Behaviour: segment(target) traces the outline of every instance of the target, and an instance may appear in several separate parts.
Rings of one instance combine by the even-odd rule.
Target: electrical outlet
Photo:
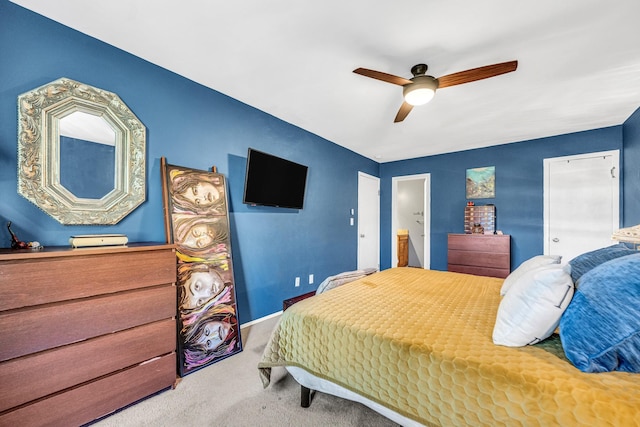
[[[300,277],[296,277],[295,280],[295,287],[299,287],[300,285]]]
[[[313,274],[309,274],[309,284],[313,284],[314,282],[314,276]]]

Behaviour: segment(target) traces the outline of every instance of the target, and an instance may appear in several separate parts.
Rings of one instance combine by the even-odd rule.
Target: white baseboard
[[[240,329],[245,328],[245,327],[253,325],[269,319],[280,315],[284,312],[282,310],[277,312],[263,317],[258,319],[241,324]]]

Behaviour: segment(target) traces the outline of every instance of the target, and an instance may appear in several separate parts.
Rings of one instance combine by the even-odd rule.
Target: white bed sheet
[[[408,418],[398,413],[347,389],[331,382],[317,377],[298,367],[286,366],[287,370],[299,384],[313,390],[333,395],[342,398],[361,403],[389,419],[399,424],[404,427],[424,427],[424,425],[414,420]]]

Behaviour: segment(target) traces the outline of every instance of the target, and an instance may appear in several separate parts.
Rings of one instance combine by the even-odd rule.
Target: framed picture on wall
[[[495,198],[495,166],[489,166],[487,167],[483,167],[468,169],[466,171],[466,198],[470,199]]]

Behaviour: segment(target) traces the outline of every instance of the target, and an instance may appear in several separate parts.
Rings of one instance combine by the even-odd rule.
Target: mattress
[[[501,279],[410,268],[395,268],[371,275],[295,304],[284,312],[270,339],[258,367],[265,387],[269,384],[270,369],[275,366],[298,367],[319,378],[327,380],[423,425],[480,426],[514,425],[543,426],[563,425],[618,426],[640,425],[640,382],[637,374],[618,372],[594,374],[582,373],[565,358],[558,336],[554,336],[534,346],[511,348],[493,345],[491,336],[500,299]]]

